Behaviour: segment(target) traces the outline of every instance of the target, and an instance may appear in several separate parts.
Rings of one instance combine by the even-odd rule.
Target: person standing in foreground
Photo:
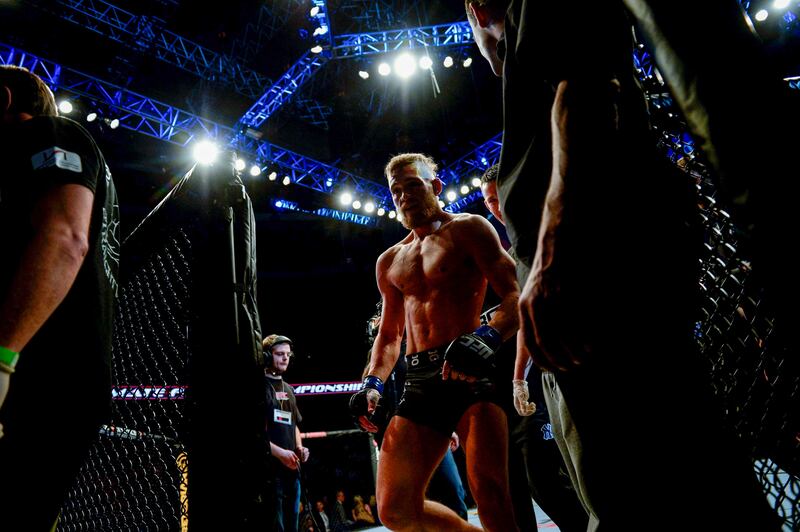
[[[589,530],[670,530],[674,524],[653,517],[652,502],[671,500],[677,492],[696,529],[776,529],[775,518],[736,439],[723,427],[722,414],[711,393],[708,370],[699,356],[692,334],[695,319],[698,253],[696,202],[688,180],[657,151],[657,138],[649,124],[644,97],[634,78],[630,27],[621,3],[587,5],[577,19],[566,4],[510,0],[466,0],[466,10],[481,52],[504,82],[504,134],[498,183],[501,208],[518,260],[518,277],[521,286],[519,368],[530,355],[543,371],[543,385],[554,433],[578,496],[590,516]],[[617,413],[610,424],[607,414],[609,407]],[[646,470],[646,485],[637,470]]]
[[[4,458],[0,480],[0,529],[7,532],[52,530],[66,495],[110,410],[110,371],[112,326],[119,258],[119,212],[114,184],[105,160],[88,132],[75,122],[58,116],[54,97],[42,80],[25,69],[0,65],[0,150],[4,164],[0,176],[0,229],[4,259],[0,263],[0,454]],[[67,403],[52,396],[66,385],[75,392]]]
[[[469,485],[477,503],[482,524],[488,531],[517,531],[510,502],[507,475],[507,426],[504,412],[497,403],[494,384],[489,378],[495,367],[495,350],[517,330],[515,311],[518,294],[511,258],[503,250],[496,232],[483,217],[465,214],[456,215],[444,212],[436,200],[444,185],[436,175],[436,163],[426,155],[410,153],[392,157],[385,170],[394,203],[405,227],[411,230],[408,236],[382,254],[377,261],[376,275],[383,302],[383,313],[364,387],[350,399],[351,411],[363,429],[373,432],[378,429],[369,418],[378,403],[384,382],[397,362],[404,331],[406,335],[408,369],[403,397],[385,435],[378,472],[377,498],[381,520],[392,530],[478,530],[441,504],[424,500],[425,489],[434,470],[447,450],[453,430],[460,435],[466,454]],[[501,298],[500,307],[488,326],[480,326],[480,312],[488,284]]]

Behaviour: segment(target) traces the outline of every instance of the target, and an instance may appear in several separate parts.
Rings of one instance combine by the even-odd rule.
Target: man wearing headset
[[[297,532],[300,497],[300,482],[299,473],[300,463],[308,460],[309,450],[301,445],[301,435],[297,425],[303,419],[298,410],[292,386],[285,382],[282,376],[288,368],[292,352],[292,341],[286,336],[271,334],[262,341],[266,360],[265,369],[267,397],[267,431],[270,442],[271,454],[278,463],[275,467],[276,474],[277,516],[277,530],[283,532]]]

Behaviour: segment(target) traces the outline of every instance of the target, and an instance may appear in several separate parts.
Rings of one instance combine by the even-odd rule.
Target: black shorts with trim
[[[445,435],[449,438],[467,409],[474,404],[480,402],[490,402],[499,405],[495,383],[489,378],[483,378],[471,383],[458,380],[443,380],[441,375],[446,345],[406,356],[407,371],[403,394],[397,408],[396,415],[403,417],[415,423],[429,427]]]

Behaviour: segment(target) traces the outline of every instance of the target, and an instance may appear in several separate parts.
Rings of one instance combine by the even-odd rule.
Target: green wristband
[[[19,357],[19,353],[13,351],[5,347],[0,346],[0,362],[12,368],[16,367]]]

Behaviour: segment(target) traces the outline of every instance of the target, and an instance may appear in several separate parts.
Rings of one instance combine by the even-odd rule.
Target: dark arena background
[[[238,530],[265,517],[259,496],[268,489],[263,436],[258,430],[257,407],[263,383],[253,377],[259,361],[250,339],[259,320],[263,334],[279,333],[293,338],[295,354],[285,380],[298,386],[298,404],[312,457],[302,472],[310,501],[326,499],[331,507],[337,490],[368,497],[375,493],[373,443],[353,428],[346,402],[367,360],[366,324],[379,298],[374,276],[377,255],[407,234],[396,219],[382,173],[389,156],[408,150],[429,153],[440,163],[446,211],[486,214],[475,179],[499,159],[502,125],[501,84],[477,51],[461,3],[384,0],[232,0],[205,4],[176,0],[0,0],[0,64],[24,65],[50,83],[65,114],[87,126],[105,154],[119,191],[123,233],[122,284],[114,341],[114,418],[105,426],[62,511],[59,530]],[[664,152],[696,186],[706,242],[696,336],[731,426],[750,449],[767,497],[783,518],[785,530],[800,530],[800,344],[796,324],[783,322],[764,299],[743,232],[737,228],[647,51],[642,45],[633,54]],[[800,88],[800,3],[777,8],[766,2],[741,2],[794,90]],[[194,164],[200,142],[215,141],[222,159],[210,167]],[[237,172],[228,161],[233,151],[239,156]],[[248,293],[251,279],[257,279],[257,294]]]

